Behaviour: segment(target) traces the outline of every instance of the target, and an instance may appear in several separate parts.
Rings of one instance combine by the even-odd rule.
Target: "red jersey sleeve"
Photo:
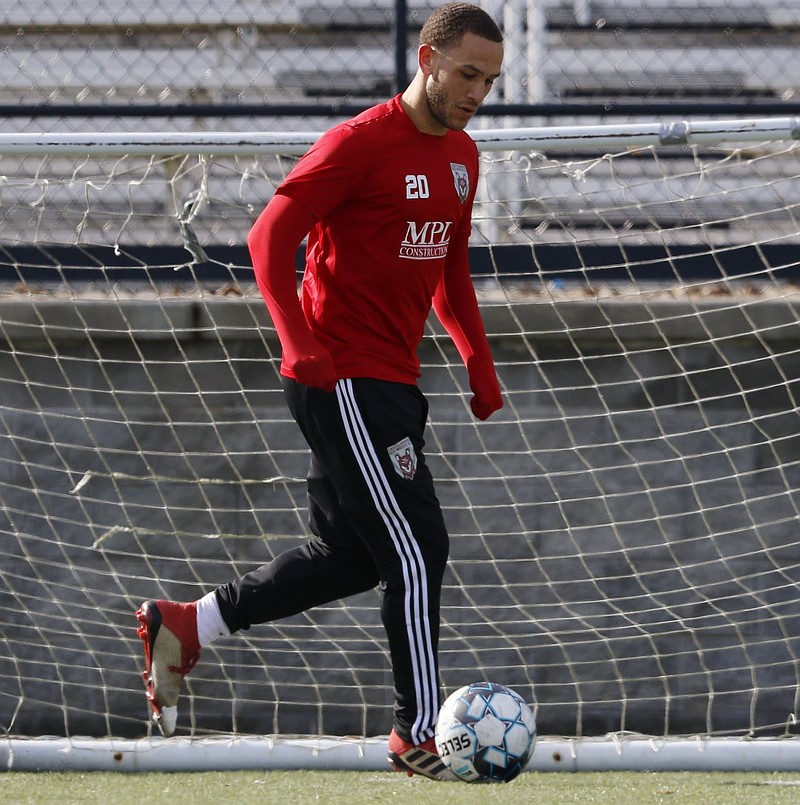
[[[453,341],[467,369],[470,386],[473,396],[470,402],[471,410],[478,419],[484,420],[502,407],[503,403],[495,368],[477,301],[469,270],[467,232],[461,232],[459,238],[451,245],[440,281],[433,298],[434,311]]]
[[[365,161],[358,151],[359,147],[348,126],[338,126],[323,134],[300,160],[275,193],[287,196],[302,204],[319,221],[338,205],[356,194],[362,178]]]
[[[314,222],[313,216],[300,204],[277,194],[265,208],[250,231],[247,242],[254,268],[256,280],[274,324],[282,347],[281,372],[305,385],[321,387],[328,391],[332,390],[337,379],[332,357],[314,336],[307,322],[298,297],[294,261],[294,253]]]

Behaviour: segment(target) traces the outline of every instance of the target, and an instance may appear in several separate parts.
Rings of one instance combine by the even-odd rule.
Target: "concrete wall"
[[[464,403],[464,375],[446,338],[434,327],[421,352],[432,419],[428,449],[452,536],[452,558],[444,599],[441,661],[447,689],[482,676],[510,684],[537,705],[540,731],[551,734],[594,734],[622,728],[656,734],[716,731],[776,733],[796,709],[800,625],[797,498],[800,445],[796,405],[800,360],[796,305],[755,296],[698,301],[640,296],[636,301],[525,297],[509,308],[490,292],[481,298],[508,404],[494,419],[475,426]],[[188,601],[304,538],[304,444],[286,413],[276,373],[275,348],[259,299],[180,295],[171,298],[70,300],[9,295],[0,298],[0,723],[11,734],[142,735],[147,726],[133,611],[145,597],[168,596]],[[391,687],[375,592],[229,638],[207,653],[190,678],[179,727],[199,735],[214,731],[382,734],[390,727]]]

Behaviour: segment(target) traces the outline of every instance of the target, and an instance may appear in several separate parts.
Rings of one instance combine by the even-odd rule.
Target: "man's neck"
[[[418,73],[401,96],[400,101],[403,109],[419,131],[425,134],[443,136],[447,133],[447,128],[434,119],[428,110],[423,86],[424,76]]]

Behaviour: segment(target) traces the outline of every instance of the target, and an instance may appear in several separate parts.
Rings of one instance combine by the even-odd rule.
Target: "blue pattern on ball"
[[[437,748],[443,761],[460,778],[469,782],[510,782],[524,770],[532,754],[536,736],[536,727],[533,713],[520,695],[505,686],[491,682],[476,682],[461,688],[449,696],[441,708],[436,733]]]

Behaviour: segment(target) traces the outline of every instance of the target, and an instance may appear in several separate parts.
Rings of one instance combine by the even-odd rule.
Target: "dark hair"
[[[494,42],[503,42],[503,36],[495,21],[480,7],[465,2],[449,2],[435,9],[421,29],[419,40],[419,44],[428,44],[441,49],[445,49],[460,42],[464,35],[469,33]]]

